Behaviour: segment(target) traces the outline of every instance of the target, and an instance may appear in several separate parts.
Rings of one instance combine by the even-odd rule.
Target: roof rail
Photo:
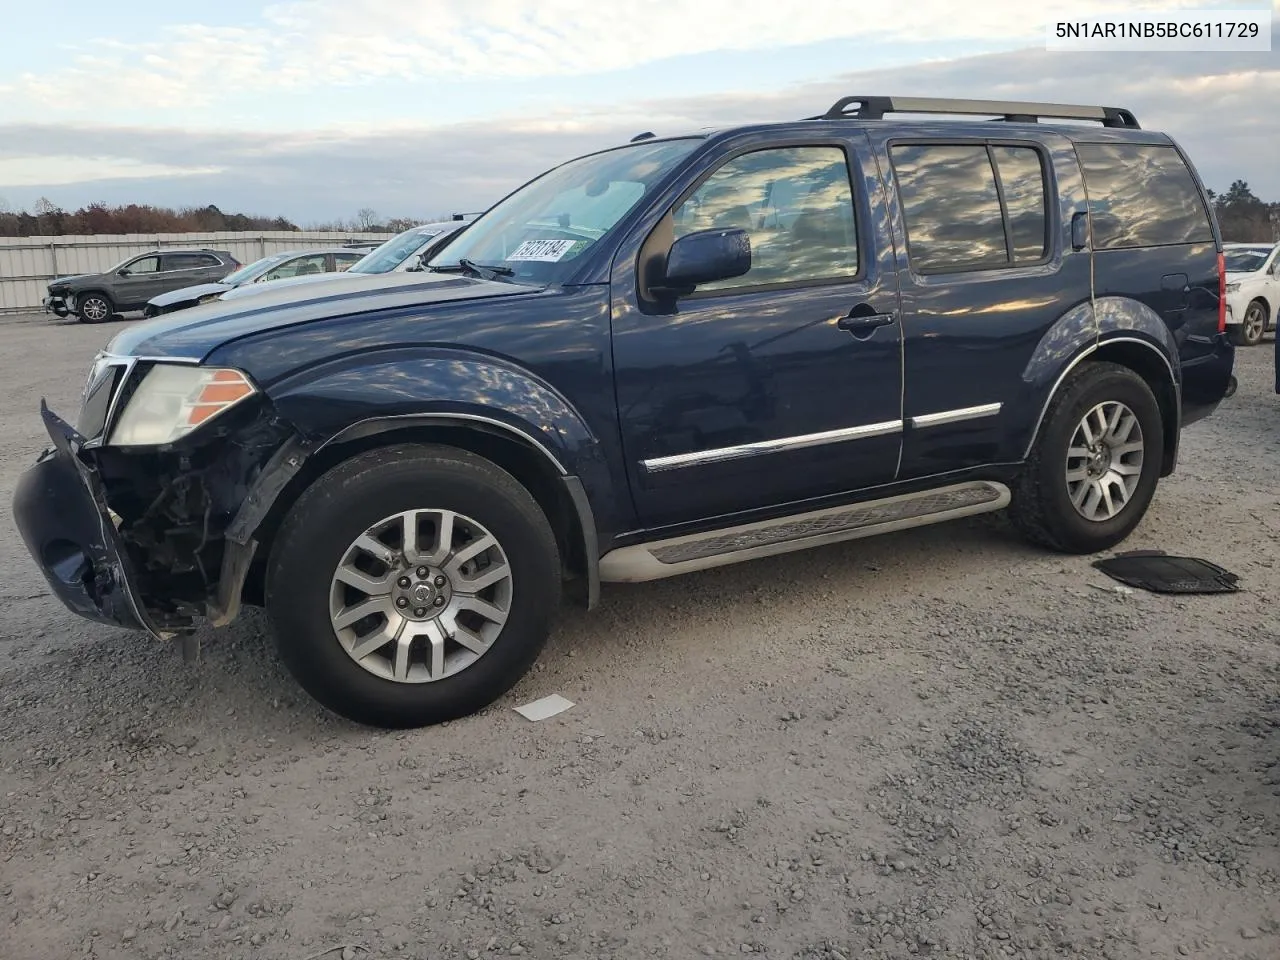
[[[865,120],[880,120],[887,113],[909,113],[975,115],[986,115],[998,121],[1034,123],[1043,118],[1095,120],[1108,127],[1139,129],[1139,124],[1131,111],[1116,107],[1013,101],[968,100],[964,99],[872,96],[848,96],[836,101],[825,114],[804,119],[811,120],[854,119]]]

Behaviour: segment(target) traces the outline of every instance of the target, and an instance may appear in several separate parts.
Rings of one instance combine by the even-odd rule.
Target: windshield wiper
[[[496,280],[505,277],[513,276],[515,271],[510,268],[498,265],[489,265],[479,264],[467,258],[461,258],[456,265],[436,266],[428,268],[434,272],[458,272],[472,274],[482,279]]]

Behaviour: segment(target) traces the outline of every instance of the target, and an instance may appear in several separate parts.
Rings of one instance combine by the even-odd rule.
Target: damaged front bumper
[[[41,403],[41,415],[53,443],[21,477],[13,502],[13,514],[24,543],[58,599],[71,611],[91,621],[145,632],[160,640],[194,632],[199,616],[215,627],[230,623],[240,612],[242,591],[258,546],[254,536],[278,495],[307,457],[306,445],[295,437],[281,444],[279,422],[263,427],[275,452],[255,470],[251,484],[221,476],[217,483],[202,484],[201,497],[222,499],[227,522],[209,523],[210,511],[175,525],[173,516],[132,528],[108,503],[108,483],[101,470],[101,449],[87,444],[85,437]],[[201,534],[200,546],[211,563],[197,588],[172,589],[179,579],[163,570],[183,565],[193,554],[179,557],[142,540],[176,533],[181,535]],[[161,479],[160,484],[170,492],[177,484]],[[191,566],[205,570],[198,557]],[[122,505],[120,511],[138,514]]]
[[[45,297],[42,303],[44,312],[51,313],[60,318],[64,318],[71,314],[72,307],[67,298],[60,296],[50,295]]]
[[[136,591],[136,577],[118,535],[115,518],[107,504],[104,487],[95,469],[81,456],[84,439],[42,402],[41,415],[53,444],[20,479],[13,503],[14,518],[24,542],[58,599],[73,612],[92,621],[147,632],[158,639],[167,639],[182,631],[183,624],[149,614]]]

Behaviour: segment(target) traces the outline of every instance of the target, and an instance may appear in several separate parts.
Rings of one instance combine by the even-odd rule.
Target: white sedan
[[[1236,344],[1252,346],[1260,342],[1265,332],[1276,328],[1277,310],[1280,306],[1280,244],[1262,243],[1225,243],[1224,250],[1226,271],[1227,311],[1227,326]]]

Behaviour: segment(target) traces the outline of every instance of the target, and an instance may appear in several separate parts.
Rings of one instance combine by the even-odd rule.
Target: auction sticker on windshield
[[[514,251],[505,258],[508,261],[524,261],[557,262],[580,242],[572,239],[547,239],[545,240],[529,240],[524,242]]]

